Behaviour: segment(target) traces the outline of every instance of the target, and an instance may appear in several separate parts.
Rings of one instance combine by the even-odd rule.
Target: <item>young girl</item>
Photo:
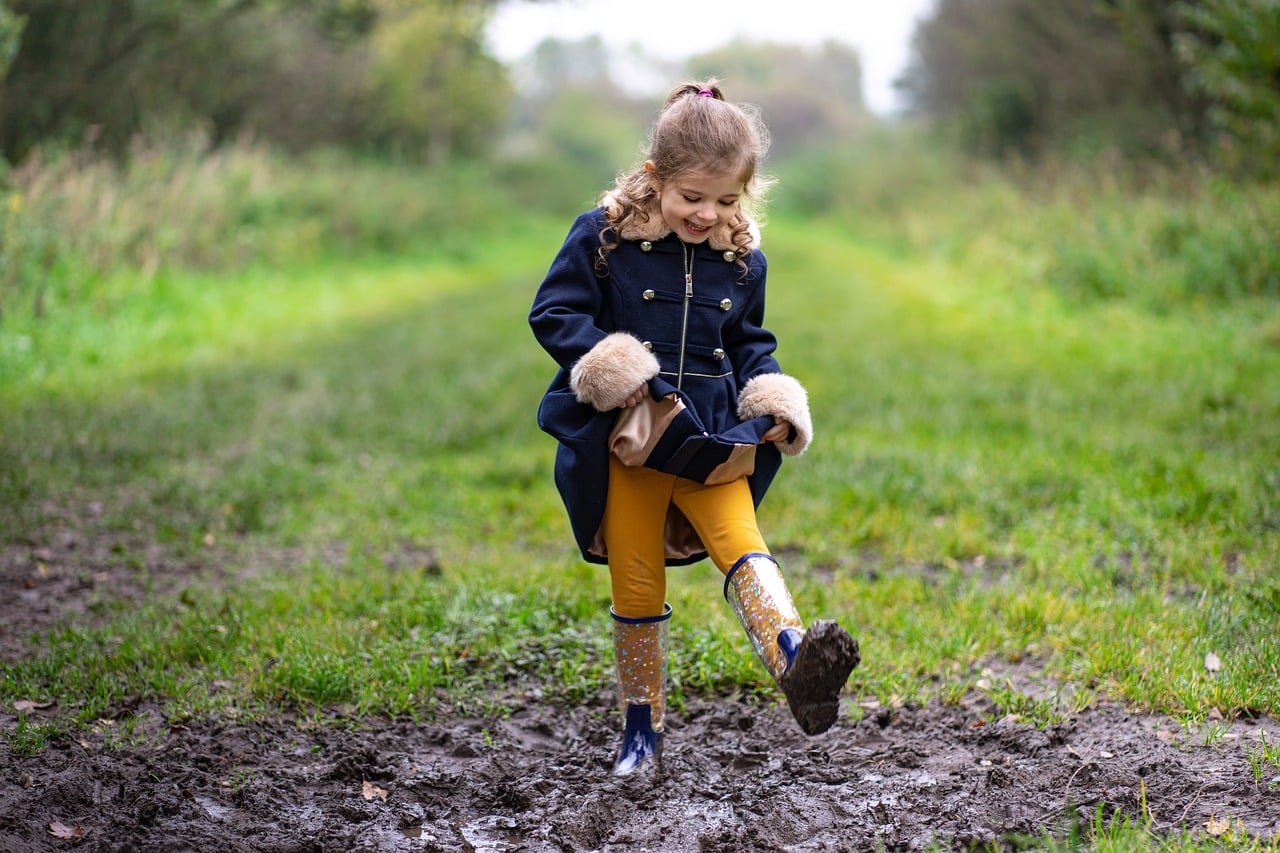
[[[810,735],[825,731],[836,721],[839,693],[859,659],[857,643],[834,622],[817,621],[806,631],[757,525],[755,511],[780,466],[783,455],[800,455],[812,438],[806,391],[774,360],[775,338],[764,326],[766,263],[749,209],[766,187],[758,171],[769,136],[754,110],[727,102],[714,81],[681,85],[672,92],[652,129],[647,160],[602,196],[599,207],[577,218],[536,295],[529,319],[535,337],[561,367],[539,406],[538,425],[559,440],[554,475],[584,560],[609,565],[619,698],[625,724],[614,773],[623,775],[659,765],[664,724],[667,629],[666,568],[710,558],[725,576],[724,594],[802,729]]]

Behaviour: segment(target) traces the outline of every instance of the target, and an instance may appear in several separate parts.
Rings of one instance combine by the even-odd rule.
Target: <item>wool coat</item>
[[[805,389],[782,371],[774,355],[777,339],[764,325],[767,263],[753,225],[750,250],[736,253],[726,225],[699,244],[686,244],[668,230],[656,209],[645,222],[616,233],[600,207],[577,216],[536,293],[529,318],[534,336],[560,366],[539,404],[538,425],[558,440],[554,474],[579,549],[587,562],[607,563],[607,550],[600,530],[608,488],[610,455],[707,483],[746,475],[757,508],[779,469],[783,455],[799,455],[811,441],[812,427]],[[684,565],[704,559],[706,550],[686,518],[673,506],[669,510],[663,535],[667,565]],[[760,443],[778,416],[794,427],[784,441]],[[645,404],[620,410],[621,403],[642,386],[647,389]],[[605,232],[616,245],[601,268],[599,250]]]

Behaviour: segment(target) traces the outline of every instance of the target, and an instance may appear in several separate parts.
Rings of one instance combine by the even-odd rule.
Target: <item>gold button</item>
[[[725,350],[721,348],[717,348],[713,351],[713,355],[717,360],[721,360],[725,358],[726,354]]]
[[[647,350],[652,351],[653,349],[653,343],[650,341],[643,341],[643,345]]]
[[[654,299],[656,294],[653,289],[647,289],[643,291],[642,296],[644,300],[649,301]]]
[[[737,258],[737,253],[732,250],[727,250],[723,253],[723,257],[726,262],[734,262]]]
[[[640,247],[643,252],[647,252],[651,251],[652,247],[652,243],[648,240],[640,242]]]
[[[726,298],[721,300],[720,307],[725,311],[729,311],[733,306],[732,299]]]

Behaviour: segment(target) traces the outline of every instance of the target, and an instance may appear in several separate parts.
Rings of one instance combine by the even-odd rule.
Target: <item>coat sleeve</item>
[[[780,373],[781,369],[773,354],[777,344],[775,336],[764,325],[767,266],[764,255],[757,251],[754,255],[751,271],[752,281],[749,286],[748,297],[741,323],[734,329],[726,330],[724,338],[731,357],[739,387],[745,386],[752,378],[764,373]]]
[[[600,244],[598,230],[603,224],[602,218],[591,212],[578,217],[551,265],[535,296],[529,318],[529,322],[535,338],[562,368],[568,369],[609,333],[597,324],[604,308],[605,281],[597,275],[594,264]]]
[[[738,416],[744,420],[766,415],[780,417],[791,423],[792,430],[787,439],[774,443],[783,454],[792,456],[802,454],[812,440],[813,428],[806,390],[797,380],[783,373],[773,354],[776,348],[776,337],[764,327],[766,265],[762,254],[758,254],[759,264],[758,280],[754,282],[742,325],[731,337],[726,334],[726,341],[730,343],[739,385]]]
[[[604,225],[603,217],[598,213],[582,215],[575,223],[536,295],[529,319],[535,337],[567,373],[569,386],[578,402],[588,404],[599,411],[611,411],[622,405],[629,395],[658,374],[660,367],[657,359],[638,339],[627,333],[610,329],[602,319],[607,313],[607,279],[598,276],[595,267],[600,243],[599,232]]]

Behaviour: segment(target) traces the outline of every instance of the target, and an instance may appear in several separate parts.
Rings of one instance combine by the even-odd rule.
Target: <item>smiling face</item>
[[[659,194],[661,214],[666,225],[682,240],[688,243],[701,243],[707,239],[713,229],[731,221],[738,212],[745,189],[743,181],[737,174],[710,174],[692,171],[664,183],[654,179],[654,184]]]

